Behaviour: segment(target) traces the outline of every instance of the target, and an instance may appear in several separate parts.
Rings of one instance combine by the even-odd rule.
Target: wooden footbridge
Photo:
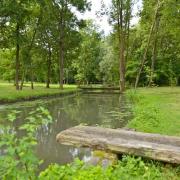
[[[145,133],[125,130],[123,129],[112,129],[99,127],[79,126],[74,127],[61,132],[56,137],[58,142],[67,145],[73,145],[79,147],[89,147],[95,150],[101,150],[118,154],[128,154],[140,156],[162,161],[170,163],[180,164],[180,137],[167,136],[156,134]]]

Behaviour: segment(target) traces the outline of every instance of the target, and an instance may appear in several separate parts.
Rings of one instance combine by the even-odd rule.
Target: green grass
[[[134,128],[138,131],[146,132],[151,133],[156,133],[165,135],[180,136],[180,87],[160,87],[156,88],[140,88],[135,91],[133,90],[128,90],[127,93],[133,102],[133,106],[134,118],[129,122],[127,126],[131,128]],[[161,172],[166,175],[164,177],[158,179],[180,179],[180,166],[174,167],[170,164],[166,165],[162,163],[157,167],[155,160],[153,163],[157,169],[161,167]],[[154,169],[151,167],[149,167],[149,171],[151,171]],[[178,173],[173,173],[174,170]],[[154,179],[151,176],[150,179]]]
[[[158,133],[162,134],[180,136],[180,87],[161,87],[163,88],[157,87],[159,88],[141,88],[136,91],[129,90],[127,93],[134,103],[134,116],[133,120],[128,123],[128,127],[134,128],[140,131],[152,133]]]
[[[0,102],[13,102],[21,100],[27,100],[36,99],[42,97],[46,97],[56,95],[60,95],[65,94],[72,93],[77,91],[77,87],[74,85],[64,85],[64,89],[62,90],[60,90],[58,85],[53,84],[50,89],[47,89],[44,84],[39,83],[35,83],[34,85],[34,89],[33,91],[30,87],[30,84],[26,83],[25,86],[22,91],[17,91],[13,85],[8,83],[0,83]]]

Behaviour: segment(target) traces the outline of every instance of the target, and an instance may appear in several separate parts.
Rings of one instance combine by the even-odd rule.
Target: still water
[[[53,118],[53,123],[47,126],[43,126],[39,129],[37,133],[38,141],[37,149],[36,149],[38,157],[44,161],[41,169],[43,169],[52,163],[65,164],[72,161],[74,158],[78,157],[81,159],[86,160],[90,158],[91,154],[90,149],[86,148],[77,148],[69,146],[62,145],[56,142],[56,135],[63,130],[80,124],[84,124],[92,126],[100,126],[114,128],[120,128],[126,125],[131,118],[131,107],[130,103],[125,96],[116,94],[79,94],[77,95],[72,95],[64,97],[47,99],[37,101],[29,102],[17,103],[10,105],[0,105],[0,121],[6,118],[8,113],[12,110],[16,110],[21,111],[20,116],[14,124],[15,128],[19,127],[21,124],[25,123],[24,120],[27,115],[30,111],[35,110],[38,106],[42,106],[48,109],[50,113]]]

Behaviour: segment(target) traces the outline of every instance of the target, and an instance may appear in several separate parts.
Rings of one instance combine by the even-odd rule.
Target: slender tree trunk
[[[22,75],[21,81],[20,90],[24,89],[23,88],[25,75],[26,73],[24,68]]]
[[[120,91],[121,93],[125,91],[125,82],[126,66],[126,62],[128,57],[129,41],[129,31],[131,12],[131,0],[127,0],[126,2],[123,2],[123,0],[118,0],[116,6],[117,4],[117,9],[118,19],[117,17],[118,23],[118,27],[119,45],[119,69],[120,81],[119,79]]]
[[[119,65],[120,83],[119,81],[120,87],[120,91],[121,93],[125,91],[125,36],[123,30],[123,4],[122,0],[120,0],[119,5],[119,19],[118,17],[119,34],[120,35],[119,38],[120,54]]]
[[[141,63],[139,70],[136,77],[135,88],[136,89],[138,85],[141,73],[143,69],[145,63],[148,50],[150,42],[152,35],[156,20],[159,8],[160,8],[159,4],[159,0],[158,0],[157,5],[155,12],[154,19],[152,23],[152,24],[149,35],[147,45],[145,50],[144,53]]]
[[[120,49],[120,91],[121,93],[125,91],[125,54],[124,56],[125,52],[124,38],[124,34],[122,33],[121,32],[121,36]]]
[[[46,88],[50,88],[50,83],[51,69],[51,57],[52,55],[51,48],[49,48],[48,53],[47,66],[48,70],[47,68],[47,81]]]
[[[59,57],[60,55],[59,60],[59,65],[60,77],[59,75],[60,83],[60,89],[63,89],[63,85],[64,73],[64,54],[63,43],[61,39],[60,46],[60,53]]]
[[[33,91],[34,87],[34,75],[32,63],[31,63],[30,67],[31,79],[31,88]]]
[[[66,84],[69,84],[69,71],[67,69],[67,77]]]
[[[157,43],[158,39],[157,38],[159,26],[160,18],[157,16],[156,20],[155,29],[154,42],[152,55],[151,68],[150,77],[148,86],[150,87],[153,83],[153,79],[154,73],[155,65],[157,54]]]
[[[129,53],[129,41],[130,27],[130,21],[129,19],[127,30],[126,43],[126,52],[125,61],[127,64]]]
[[[60,35],[59,50],[59,78],[60,88],[62,91],[63,87],[64,71],[64,21],[63,17],[64,19],[63,15],[64,17],[63,8],[62,11],[60,14],[60,25],[59,23],[60,31]]]
[[[126,47],[125,50],[126,48],[125,63],[127,63],[129,54],[129,41],[130,29],[130,25],[131,11],[131,0],[129,0],[125,3],[127,3],[126,6],[126,16],[125,20],[126,18],[125,28],[126,36],[125,41]]]
[[[16,90],[19,90],[19,78],[20,64],[19,55],[20,51],[19,38],[19,30],[20,28],[18,23],[17,22],[16,29],[16,63],[15,61],[16,66],[15,81],[16,86]]]
[[[33,73],[31,76],[31,87],[32,91],[34,88],[34,84],[33,77]]]

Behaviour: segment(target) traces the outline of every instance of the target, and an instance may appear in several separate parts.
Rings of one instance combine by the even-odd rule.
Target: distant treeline
[[[25,81],[31,81],[31,88],[35,88],[33,82],[45,82],[47,87],[50,87],[50,83],[59,83],[62,90],[64,83],[75,83],[80,84],[99,83],[111,85],[119,85],[122,92],[127,86],[138,87],[136,86],[176,85],[180,85],[180,25],[179,2],[172,0],[143,0],[143,4],[142,9],[137,13],[140,19],[138,24],[132,25],[133,11],[135,0],[112,0],[112,6],[108,9],[102,2],[102,9],[99,15],[102,16],[106,13],[109,17],[109,21],[114,30],[106,37],[103,32],[99,32],[99,30],[92,20],[81,20],[77,18],[77,11],[82,13],[91,8],[90,2],[86,0],[50,1],[44,0],[40,1],[36,0],[26,1],[2,0],[0,3],[0,79],[13,81],[17,90],[22,89]],[[74,11],[72,7],[76,7],[76,11]]]

